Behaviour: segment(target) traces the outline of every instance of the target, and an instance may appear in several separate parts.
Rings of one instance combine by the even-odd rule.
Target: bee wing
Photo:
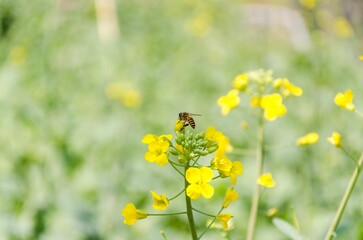
[[[194,116],[203,116],[200,114],[189,113],[189,115]]]

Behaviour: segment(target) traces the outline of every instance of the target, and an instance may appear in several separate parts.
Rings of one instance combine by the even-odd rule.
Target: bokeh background
[[[162,239],[160,229],[171,239],[189,239],[186,216],[166,218],[148,218],[131,227],[124,225],[120,212],[126,203],[134,202],[137,207],[153,212],[150,190],[172,196],[182,188],[182,181],[170,167],[158,167],[145,161],[143,155],[147,148],[140,141],[148,133],[161,134],[172,133],[177,114],[183,110],[204,115],[196,119],[198,132],[212,125],[229,136],[236,152],[230,154],[231,160],[239,160],[244,164],[245,172],[238,180],[236,188],[241,198],[230,206],[229,212],[234,214],[234,229],[230,233],[230,239],[243,239],[246,231],[252,190],[255,180],[254,147],[255,117],[246,100],[226,117],[221,116],[216,100],[230,89],[233,78],[243,72],[262,68],[274,70],[274,77],[288,77],[290,81],[304,90],[303,97],[288,99],[288,115],[266,125],[267,144],[265,170],[273,173],[278,187],[264,191],[258,221],[256,239],[290,239],[275,227],[266,213],[271,208],[279,208],[277,216],[293,224],[298,220],[302,234],[308,239],[322,239],[331,221],[354,167],[353,163],[340,151],[327,143],[326,139],[334,131],[339,131],[348,150],[357,158],[362,150],[363,123],[359,116],[335,106],[333,101],[335,94],[349,88],[354,90],[357,108],[363,109],[362,84],[363,62],[358,59],[362,52],[363,1],[357,0],[336,1],[320,0],[229,1],[211,0],[204,1],[182,0],[101,0],[89,1],[56,0],[52,1],[0,0],[0,239]],[[360,178],[338,229],[339,239],[363,239],[363,184]],[[197,199],[196,205],[214,214],[219,207],[229,180],[215,182],[216,193],[213,200]],[[311,131],[319,132],[320,140],[315,146],[300,148],[294,144],[297,138]],[[183,198],[172,202],[170,211],[184,211]],[[205,239],[222,239],[217,232],[209,232]],[[205,225],[205,217],[197,217],[199,230]],[[241,121],[247,121],[250,127],[241,129]]]

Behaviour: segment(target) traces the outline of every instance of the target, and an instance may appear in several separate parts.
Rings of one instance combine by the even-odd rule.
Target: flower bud
[[[218,149],[218,145],[213,145],[215,146],[212,146],[207,149],[208,153],[212,153],[216,151]]]
[[[179,155],[179,152],[176,150],[172,148],[168,151],[173,155],[175,156]]]

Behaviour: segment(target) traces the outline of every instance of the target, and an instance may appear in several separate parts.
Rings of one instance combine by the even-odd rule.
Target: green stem
[[[185,196],[187,212],[187,215],[190,227],[192,238],[194,240],[198,240],[197,232],[196,231],[194,219],[192,206],[191,201],[191,200],[187,194],[187,191],[185,191]],[[189,160],[188,160],[185,166],[185,175],[186,177],[186,171],[188,170],[189,166]],[[189,184],[185,177],[185,190],[189,186]]]
[[[169,216],[178,215],[187,214],[187,212],[176,212],[174,213],[170,213],[156,214],[157,213],[149,214],[148,212],[147,216]]]
[[[363,165],[363,152],[352,175],[350,181],[343,197],[337,210],[336,214],[330,227],[325,238],[325,240],[332,240],[335,235],[335,231],[338,226],[344,211],[349,199],[351,194],[353,191]]]
[[[170,201],[176,198],[182,194],[185,190],[184,188],[182,191],[181,191],[176,195],[174,197],[168,198],[168,201]]]
[[[257,132],[257,142],[258,140],[256,151],[257,173],[257,179],[262,173],[263,169],[263,165],[264,139],[264,131],[263,112],[261,109],[259,116],[259,122]],[[247,233],[247,240],[253,240],[254,238],[255,229],[259,204],[260,188],[256,181],[254,191],[252,198],[252,202],[249,219]]]
[[[202,234],[200,236],[198,239],[201,239],[204,234],[209,230],[212,225],[216,220],[217,216],[223,211],[223,206],[215,216],[213,216],[213,219]]]
[[[205,213],[197,209],[193,208],[192,207],[193,210],[201,214],[211,217],[216,217],[216,216],[211,214]]]

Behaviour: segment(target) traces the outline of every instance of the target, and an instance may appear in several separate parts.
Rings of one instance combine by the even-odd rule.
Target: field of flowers
[[[363,239],[363,177],[359,176],[362,165],[363,127],[363,44],[363,2],[356,0],[339,1],[321,0],[228,1],[156,0],[108,0],[80,1],[62,0],[48,1],[0,0],[0,239],[108,239],[168,239],[172,240],[197,239],[277,239]],[[195,130],[190,118],[178,117],[183,112],[194,113]]]

